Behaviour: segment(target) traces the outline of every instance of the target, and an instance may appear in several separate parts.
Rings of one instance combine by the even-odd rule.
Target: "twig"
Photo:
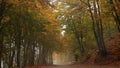
[[[80,0],[81,2],[88,6],[88,4],[82,0]]]

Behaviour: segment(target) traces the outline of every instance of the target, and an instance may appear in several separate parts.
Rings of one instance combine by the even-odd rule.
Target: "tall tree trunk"
[[[38,65],[41,65],[42,63],[42,56],[43,46],[39,44],[39,54],[38,61]]]
[[[34,59],[30,56],[32,55],[31,48],[32,50],[32,42],[30,40],[30,38],[26,40],[28,40],[27,44],[28,46],[27,53],[26,51],[27,55],[26,57],[27,61],[27,65],[30,66],[31,66],[31,58]]]
[[[3,54],[2,56],[3,52],[3,42],[2,29],[3,28],[2,24],[2,20],[5,9],[6,5],[5,0],[2,0],[0,4],[0,68],[2,68],[1,65],[2,67],[1,63],[2,65],[2,60]]]
[[[102,56],[106,56],[107,53],[106,50],[104,42],[103,34],[103,30],[102,21],[100,17],[101,17],[100,14],[100,7],[98,1],[99,0],[94,0],[93,4],[94,6],[94,10],[91,9],[91,5],[89,0],[88,1],[88,5],[91,16],[91,18],[93,22],[93,29],[94,33],[97,43],[99,50],[99,54]],[[97,6],[96,7],[96,5],[97,5]],[[93,11],[95,12],[92,12]],[[97,18],[98,18],[98,19],[97,20]]]
[[[83,46],[81,41],[82,39],[82,32],[79,36],[79,31],[78,33],[74,22],[72,21],[71,20],[70,25],[72,29],[72,31],[73,31],[78,43],[82,56],[85,51],[84,46]]]
[[[3,45],[4,47],[3,42],[3,37],[1,33],[0,35],[0,68],[2,68],[1,65],[2,67],[2,62],[3,60],[2,61],[3,53]]]
[[[26,44],[24,46],[24,51],[23,62],[23,67],[25,67],[27,63],[27,59],[26,56],[27,58],[27,53],[26,53],[28,48]]]
[[[105,56],[106,56],[107,53],[104,40],[103,35],[103,26],[101,17],[100,6],[98,0],[96,0],[96,3],[98,7],[97,10],[98,14],[97,14],[99,19],[98,20],[99,24],[100,22],[99,26],[100,25],[99,29],[100,27],[100,38],[101,42],[102,54],[100,55]]]
[[[11,40],[12,41],[8,44],[10,44],[10,48],[9,57],[9,61],[8,66],[9,68],[13,68],[14,57],[15,55],[15,51],[12,46],[13,46],[13,42],[15,41]],[[10,38],[11,38],[11,37],[10,36]]]
[[[0,4],[0,34],[3,27],[2,26],[2,21],[4,12],[6,7],[6,3],[5,0],[2,0]]]
[[[9,66],[7,67],[12,68],[13,68],[13,64],[14,60],[13,60],[15,55],[15,51],[11,51],[10,53],[9,62]]]
[[[110,0],[110,4],[112,5],[113,12],[113,16],[116,22],[117,27],[119,32],[120,32],[120,16],[119,12],[118,12],[120,8],[119,9],[119,4],[118,6],[114,5],[118,2],[120,2],[120,1],[112,0]]]
[[[29,53],[28,55],[29,51],[30,47],[29,49],[30,46],[29,43],[30,45],[29,41],[30,43],[29,38],[29,30],[26,30],[26,32],[24,36],[24,40],[23,45],[24,49],[23,47],[24,52],[23,57],[23,67],[27,66],[28,64],[28,63],[29,57],[28,59]]]
[[[36,47],[35,42],[34,40],[31,41],[32,43],[33,44],[29,46],[31,47],[30,50],[29,56],[30,54],[29,58],[30,56],[29,60],[29,64],[30,66],[34,66],[35,53],[35,45]],[[31,60],[31,58],[32,58],[32,59]]]
[[[47,50],[45,46],[41,45],[39,45],[39,58],[38,56],[39,62],[38,60],[39,64],[39,65],[46,64],[47,64],[47,59],[46,61],[47,57]]]
[[[21,50],[21,28],[19,23],[16,23],[16,32],[15,43],[17,55],[16,61],[17,59],[17,67],[20,67],[20,63],[21,59],[20,58],[21,54],[20,56]]]
[[[52,48],[48,48],[48,57],[47,55],[48,59],[47,62],[48,60],[48,64],[53,64],[52,52]]]
[[[46,58],[47,52],[46,48],[44,47],[43,46],[42,57],[42,64],[47,64]]]

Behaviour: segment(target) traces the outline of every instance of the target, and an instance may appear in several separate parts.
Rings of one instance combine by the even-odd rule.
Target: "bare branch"
[[[81,2],[88,6],[88,4],[82,0],[79,1]]]

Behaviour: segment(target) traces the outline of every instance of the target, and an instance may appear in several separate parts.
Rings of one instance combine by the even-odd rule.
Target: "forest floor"
[[[120,68],[119,66],[107,66],[101,65],[103,66],[97,65],[78,65],[74,64],[76,65],[48,65],[40,66],[36,66],[24,67],[27,68]]]
[[[120,33],[119,33],[115,35],[107,39],[106,38],[105,44],[106,42],[107,56],[103,57],[100,57],[98,54],[98,50],[94,50],[90,55],[89,57],[83,64],[79,63],[75,63],[72,65],[95,65],[102,66],[100,65],[111,66],[119,66],[120,68]]]

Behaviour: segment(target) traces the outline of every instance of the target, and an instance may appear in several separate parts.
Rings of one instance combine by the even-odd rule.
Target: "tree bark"
[[[2,67],[2,63],[3,51],[3,37],[0,33],[0,68],[2,68],[1,65]]]
[[[88,4],[90,15],[91,13],[91,18],[93,22],[93,29],[94,33],[97,43],[99,50],[99,54],[102,56],[106,56],[107,55],[106,48],[104,43],[103,32],[102,19],[100,17],[100,7],[98,1],[99,0],[94,0],[93,5],[94,5],[94,9],[93,7],[94,11],[93,9],[92,11],[90,1],[88,0]],[[96,6],[97,4],[97,8]],[[93,11],[95,12],[92,12]]]
[[[2,68],[1,65],[2,67],[1,63],[2,65],[2,58],[3,56],[2,57],[3,51],[3,42],[2,29],[3,29],[2,22],[3,15],[5,10],[6,4],[4,0],[2,0],[0,4],[0,68]]]
[[[116,6],[115,5],[114,3],[120,2],[120,1],[116,1],[110,0],[110,4],[112,5],[113,12],[113,16],[116,22],[117,27],[119,32],[120,32],[120,16],[118,12],[119,8],[118,6],[120,5]]]
[[[78,33],[74,22],[72,21],[71,20],[70,25],[72,29],[72,31],[73,31],[78,43],[78,44],[82,55],[85,51],[84,46],[81,44],[84,43],[80,40],[82,40],[82,34],[81,32],[79,36],[79,31]]]
[[[21,54],[20,56],[21,50],[21,28],[19,23],[16,23],[16,32],[15,43],[17,55],[16,61],[17,59],[17,67],[20,67],[20,61],[21,59],[20,58]]]

